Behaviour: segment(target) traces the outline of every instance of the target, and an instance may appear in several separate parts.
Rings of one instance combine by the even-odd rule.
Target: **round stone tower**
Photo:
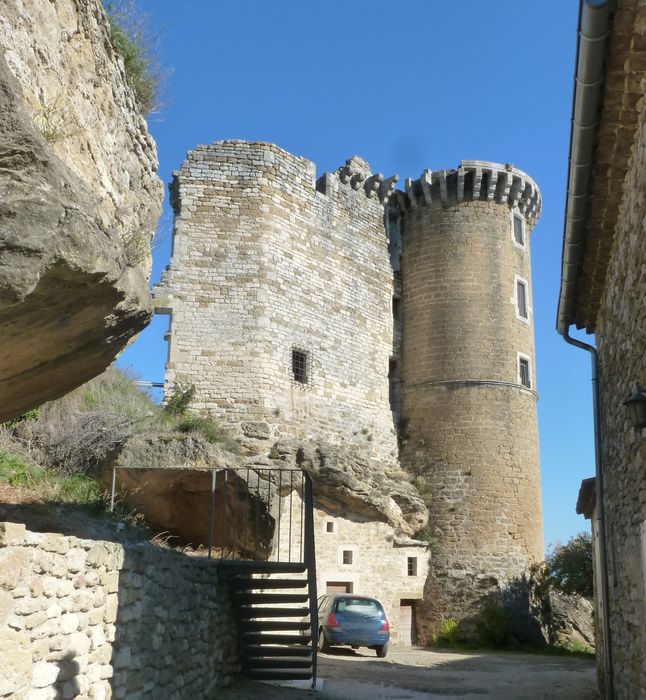
[[[402,460],[405,468],[413,475],[429,506],[432,562],[417,623],[424,641],[429,641],[443,618],[465,618],[477,610],[489,596],[499,596],[533,561],[543,557],[537,428],[529,238],[540,212],[540,192],[531,178],[510,165],[464,160],[456,170],[425,171],[419,180],[406,180],[406,189],[389,208],[389,227],[401,233],[401,310],[402,314],[401,403]]]

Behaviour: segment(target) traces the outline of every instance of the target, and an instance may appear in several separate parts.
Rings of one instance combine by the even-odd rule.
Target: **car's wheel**
[[[326,653],[330,651],[330,646],[324,632],[322,628],[319,629],[318,644],[318,650],[321,652]]]
[[[387,643],[386,645],[382,645],[376,646],[376,653],[379,658],[385,658],[387,654],[388,647]]]

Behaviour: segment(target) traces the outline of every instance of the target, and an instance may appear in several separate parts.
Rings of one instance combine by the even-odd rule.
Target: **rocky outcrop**
[[[107,21],[99,0],[23,0],[19,2],[0,0],[0,333],[3,339],[0,355],[0,422],[68,391],[104,370],[133,335],[147,324],[151,310],[147,281],[150,267],[150,242],[160,211],[163,190],[157,175],[156,149],[126,81],[122,62],[111,45]]]
[[[271,499],[267,473],[261,479],[255,470],[240,468],[237,457],[216,444],[211,444],[196,434],[169,433],[134,436],[125,443],[113,464],[102,469],[98,475],[103,486],[109,492],[112,486],[112,466],[115,470],[116,499],[126,512],[133,511],[144,516],[146,522],[154,532],[162,532],[172,545],[207,547],[210,540],[218,553],[267,559],[271,551],[276,522],[275,499]],[[212,470],[216,470],[215,490],[212,494]],[[217,516],[212,522],[212,503]]]
[[[590,600],[577,595],[569,595],[556,590],[550,590],[548,595],[549,599],[549,613],[548,624],[550,643],[572,648],[588,647],[593,649],[595,645],[593,606]]]
[[[272,449],[273,463],[300,467],[312,477],[316,506],[332,513],[348,512],[379,521],[388,523],[405,535],[413,535],[427,523],[428,515],[426,507],[418,492],[408,479],[408,475],[401,469],[367,457],[365,451],[346,446],[331,445],[321,442],[306,444],[296,441],[277,442]],[[257,464],[258,458],[252,458]]]
[[[198,435],[172,434],[136,435],[127,441],[113,464],[101,471],[100,477],[105,489],[111,489],[112,467],[116,467],[117,498],[126,508],[142,513],[153,529],[168,532],[176,543],[202,545],[207,544],[211,506],[211,470],[216,469],[215,511],[219,514],[213,526],[213,543],[228,550],[263,558],[270,553],[279,514],[276,494],[287,497],[291,489],[299,489],[300,480],[287,482],[279,476],[279,469],[299,467],[312,476],[315,505],[331,513],[346,512],[392,525],[401,545],[410,541],[406,538],[426,524],[427,515],[424,503],[401,471],[367,459],[353,449],[322,444],[276,443],[270,457],[258,456],[240,457],[215,444],[208,443]]]

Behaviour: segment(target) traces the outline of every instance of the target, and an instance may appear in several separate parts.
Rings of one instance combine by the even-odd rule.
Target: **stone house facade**
[[[571,324],[595,335],[596,351],[590,350],[598,379],[597,444],[597,466],[595,482],[584,481],[577,510],[593,518],[596,574],[595,593],[602,644],[597,644],[601,694],[606,698],[644,698],[646,691],[646,432],[632,423],[624,402],[635,393],[634,384],[646,385],[645,321],[646,277],[646,39],[646,6],[636,0],[625,0],[618,3],[582,3],[580,22],[582,28],[577,61],[577,82],[564,248],[563,271],[557,328],[568,341]],[[579,126],[587,131],[583,139],[577,131]]]
[[[335,172],[316,177],[314,164],[268,143],[223,141],[191,150],[170,187],[175,220],[172,261],[154,291],[155,311],[171,315],[166,390],[179,382],[196,386],[195,408],[221,418],[241,441],[247,464],[267,465],[280,454],[281,442],[333,446],[337,455],[355,454],[378,485],[382,471],[413,483],[425,500],[430,517],[424,541],[415,538],[403,504],[395,498],[388,506],[398,517],[374,517],[335,502],[329,487],[316,503],[319,590],[346,589],[383,598],[400,639],[428,642],[446,617],[466,617],[542,555],[529,235],[540,214],[540,192],[530,177],[509,165],[464,160],[456,170],[425,171],[418,180],[406,179],[404,190],[396,190],[397,177],[383,177],[355,155]],[[326,480],[325,458],[314,483]]]

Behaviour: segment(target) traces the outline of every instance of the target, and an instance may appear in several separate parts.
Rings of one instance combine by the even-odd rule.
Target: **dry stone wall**
[[[644,323],[644,300],[646,296],[646,199],[644,193],[644,174],[646,170],[646,103],[642,100],[640,123],[624,188],[624,193],[605,285],[595,331],[599,354],[600,402],[603,407],[602,452],[604,475],[604,502],[609,573],[610,642],[613,661],[613,672],[616,697],[622,700],[642,697],[646,686],[646,627],[643,623],[646,592],[646,431],[633,429],[623,402],[633,393],[632,382],[637,381],[646,386],[646,365]]]
[[[155,697],[173,699],[210,697],[218,686],[226,685],[239,668],[234,622],[227,587],[217,580],[217,564],[162,550],[147,543],[127,545],[26,531],[24,524],[0,523],[0,697],[15,700],[41,700],[57,698],[104,700],[115,698],[134,700]]]
[[[314,164],[269,144],[227,141],[193,149],[172,184],[176,213],[173,255],[169,270],[155,291],[155,306],[172,314],[167,386],[178,380],[195,384],[197,391],[194,408],[207,410],[232,422],[249,451],[259,451],[281,438],[325,439],[333,444],[366,439],[366,454],[393,464],[397,459],[397,445],[389,401],[388,369],[392,346],[392,275],[383,223],[383,204],[392,184],[372,174],[366,164],[356,157],[337,173],[324,175],[316,185]],[[292,372],[292,351],[306,354],[306,381],[296,381]]]

